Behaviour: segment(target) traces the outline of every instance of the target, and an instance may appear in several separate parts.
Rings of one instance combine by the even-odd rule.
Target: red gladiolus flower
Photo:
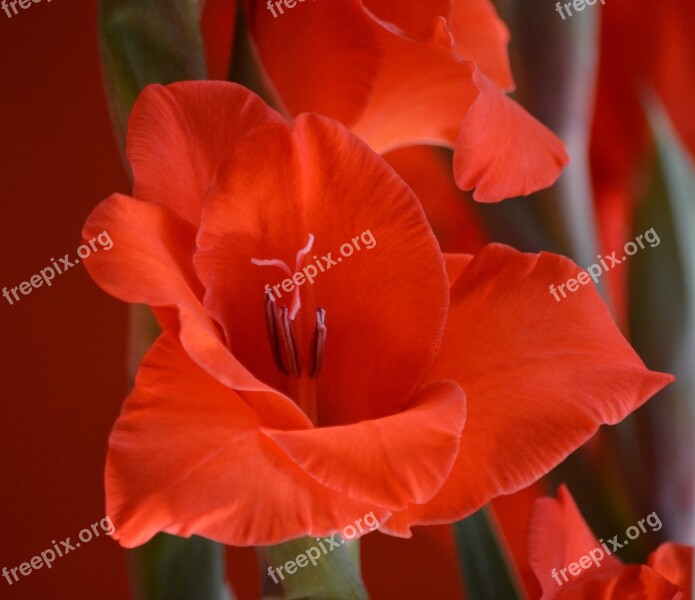
[[[253,38],[270,85],[277,93],[277,101],[289,116],[311,111],[340,120],[379,153],[417,144],[435,144],[455,149],[454,172],[458,186],[467,191],[475,188],[474,199],[492,203],[512,196],[525,195],[553,184],[568,161],[564,148],[558,138],[504,94],[514,89],[507,51],[509,33],[490,0],[335,0],[298,3],[290,10],[281,2],[247,0],[246,6]],[[208,55],[219,75],[216,47],[224,34],[219,31],[219,21],[204,18]],[[208,3],[208,14],[218,10],[215,1]]]
[[[387,153],[384,158],[413,190],[421,203],[442,250],[446,252],[475,254],[489,241],[490,237],[481,218],[477,214],[468,194],[457,188],[451,174],[450,153],[440,148],[424,146],[412,146]]]
[[[556,499],[543,498],[536,501],[529,531],[529,552],[531,564],[543,590],[542,600],[607,600],[615,598],[647,598],[651,600],[689,600],[691,596],[693,551],[691,547],[670,543],[663,544],[649,556],[648,565],[625,565],[616,557],[605,550],[612,551],[613,545],[609,544],[604,547],[589,529],[567,488],[561,485]],[[644,536],[653,525],[651,516],[641,531]],[[573,573],[567,568],[571,564]],[[560,570],[565,569],[564,575]]]
[[[115,246],[85,262],[94,280],[115,297],[152,306],[164,332],[147,355],[110,440],[106,471],[107,509],[123,546],[140,545],[160,530],[184,536],[195,533],[233,545],[268,544],[302,536],[334,533],[371,512],[385,531],[406,537],[413,524],[450,522],[471,513],[494,496],[522,488],[549,470],[605,423],[616,423],[672,379],[647,370],[613,325],[595,290],[585,287],[559,305],[548,295],[548,283],[566,280],[579,269],[564,257],[522,254],[502,245],[488,245],[476,256],[442,254],[416,197],[386,162],[336,121],[310,114],[300,115],[291,126],[243,87],[221,82],[189,82],[146,88],[131,114],[127,151],[135,179],[133,198],[115,194],[96,208],[85,225],[84,236],[108,229]]]
[[[646,161],[653,149],[644,104],[648,93],[654,93],[666,111],[676,132],[693,158],[695,154],[695,122],[692,117],[693,79],[687,75],[695,70],[695,47],[692,42],[692,32],[695,27],[695,5],[689,0],[671,0],[667,2],[652,3],[647,0],[632,2],[615,2],[609,9],[602,12],[600,61],[595,102],[596,109],[591,132],[591,164],[598,221],[603,250],[610,251],[623,245],[633,234],[632,226],[639,201],[646,193],[650,180],[644,176]],[[608,279],[613,285],[614,303],[622,313],[626,310],[627,294],[627,270],[610,271]]]

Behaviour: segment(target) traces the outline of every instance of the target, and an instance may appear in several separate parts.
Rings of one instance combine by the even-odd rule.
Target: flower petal
[[[134,176],[133,196],[169,208],[182,218],[195,225],[199,223],[202,203],[215,177],[218,167],[230,154],[240,137],[253,128],[265,123],[282,122],[282,118],[253,93],[239,85],[217,81],[177,82],[167,86],[153,85],[146,87],[140,95],[131,112],[128,131],[127,154]]]
[[[453,382],[442,381],[429,384],[414,398],[410,406],[401,413],[380,419],[350,425],[298,431],[265,431],[302,469],[322,484],[354,498],[393,510],[402,509],[410,503],[422,503],[427,501],[437,492],[448,475],[458,452],[460,435],[465,421],[465,395],[459,386]]]
[[[600,571],[593,577],[586,577],[575,583],[559,589],[556,595],[544,597],[544,600],[612,600],[628,598],[655,600],[686,600],[679,588],[668,581],[647,566],[629,565],[613,571]]]
[[[502,90],[508,92],[514,90],[514,83],[509,62],[509,57],[507,48],[510,38],[509,30],[497,14],[494,4],[489,0],[457,0],[452,3],[452,10],[447,19],[447,24],[456,43],[456,53],[463,58],[476,63],[485,74]]]
[[[274,8],[274,17],[264,1],[251,1],[251,27],[264,67],[290,113],[296,115],[302,112],[314,112],[339,120],[348,125],[354,122],[363,108],[370,93],[380,63],[380,51],[369,23],[359,3],[351,0],[331,0],[327,2],[308,2],[302,6],[301,1],[293,9],[283,10],[282,5]]]
[[[454,146],[463,117],[478,95],[478,91],[471,78],[475,67],[472,63],[462,61],[455,56],[450,33],[443,18],[439,18],[429,40],[422,42],[408,38],[378,22],[374,23],[383,56],[373,92],[363,113],[353,127],[353,131],[379,153],[385,153],[400,147],[423,144]]]
[[[475,188],[474,199],[483,202],[494,202],[507,198],[531,193],[552,184],[568,161],[562,142],[549,130],[503,93],[474,63],[465,61],[459,57],[450,31],[443,17],[436,23],[430,40],[421,42],[406,38],[381,24],[375,23],[383,54],[381,69],[368,105],[352,130],[380,153],[415,144],[429,144],[455,147],[454,171],[458,186],[466,191]]]
[[[114,195],[97,206],[88,219],[83,230],[83,235],[87,240],[106,230],[113,241],[112,249],[92,254],[84,263],[91,276],[107,293],[127,302],[143,303],[153,307],[176,307],[178,318],[159,319],[162,326],[174,328],[173,334],[178,336],[189,354],[203,367],[225,384],[235,389],[253,392],[244,396],[261,414],[298,427],[307,424],[305,416],[294,403],[254,377],[227,349],[216,324],[207,314],[201,302],[204,290],[193,268],[192,259],[195,249],[195,228],[166,208],[120,195]]]
[[[685,591],[693,589],[693,557],[694,551],[692,547],[674,543],[668,542],[659,546],[649,557],[648,563],[651,568],[663,577]]]
[[[601,553],[594,553],[600,565],[592,564],[587,571],[583,570],[578,578],[595,576],[599,567],[603,571],[621,568],[622,562],[613,555],[607,555],[601,545],[584,520],[567,487],[563,485],[558,489],[557,498],[541,498],[535,501],[529,528],[528,539],[529,560],[535,574],[541,584],[543,591],[542,600],[547,600],[556,596],[560,590],[558,582],[552,575],[553,570],[562,585],[567,582],[557,572],[596,549]],[[574,582],[578,579],[572,576],[571,581]]]
[[[383,526],[393,533],[404,535],[411,524],[444,522],[466,517],[494,497],[519,490],[541,477],[578,447],[587,441],[602,424],[616,424],[672,380],[673,376],[649,371],[619,332],[593,286],[583,286],[561,302],[555,302],[547,287],[574,278],[581,269],[564,257],[543,253],[536,255],[520,253],[508,247],[493,243],[476,256],[452,287],[452,299],[446,331],[438,360],[429,376],[430,380],[455,379],[468,397],[468,416],[457,463],[440,493],[430,503],[397,514]]]
[[[455,148],[454,169],[457,183],[461,189],[468,190],[475,188],[474,199],[481,202],[495,202],[515,196],[524,196],[554,184],[569,159],[562,143],[551,131],[532,117],[521,107],[505,95],[477,69],[473,74],[473,80],[479,91],[479,95],[463,119]]]
[[[273,286],[278,305],[293,302],[278,284],[289,276],[274,267],[253,265],[252,259],[280,259],[294,272],[296,252],[305,246],[311,233],[315,243],[303,265],[322,265],[312,283],[306,279],[298,288],[302,305],[294,324],[299,350],[306,363],[311,354],[317,307],[325,309],[328,332],[321,375],[316,381],[319,418],[322,425],[346,424],[400,412],[411,400],[437,354],[448,307],[448,287],[443,258],[417,199],[386,163],[338,123],[312,114],[299,116],[293,133],[285,126],[270,126],[254,131],[243,140],[207,202],[198,242],[199,250],[194,263],[208,290],[205,302],[209,311],[224,328],[232,350],[259,378],[290,394],[293,379],[281,375],[273,364],[267,339],[264,306],[265,286]],[[351,256],[341,254],[340,247],[352,247]],[[320,257],[330,255],[335,265]]]
[[[453,5],[460,3],[459,0],[429,0],[425,3],[420,0],[403,0],[396,2],[389,0],[363,0],[364,6],[378,18],[393,24],[410,36],[418,39],[425,40],[430,36],[433,22],[439,17],[447,17],[450,13]]]
[[[186,537],[197,534],[231,545],[264,545],[308,535],[326,535],[339,530],[372,511],[379,522],[387,513],[382,509],[348,498],[321,485],[302,471],[259,429],[264,423],[235,392],[217,382],[191,360],[172,336],[163,334],[143,361],[134,390],[128,399],[110,437],[106,471],[107,512],[116,526],[115,536],[125,548],[140,545],[160,531]]]
[[[489,239],[482,220],[475,211],[475,207],[468,194],[464,193],[457,187],[453,178],[451,163],[451,153],[444,149],[428,146],[413,146],[395,150],[383,156],[412,189],[422,204],[430,223],[443,251],[454,253],[474,253],[480,250]]]

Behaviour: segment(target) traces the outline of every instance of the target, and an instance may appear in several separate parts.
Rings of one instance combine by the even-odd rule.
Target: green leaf
[[[516,574],[507,559],[496,524],[489,508],[485,507],[469,517],[453,525],[461,572],[465,584],[466,598],[492,600],[514,600],[524,598],[521,586],[517,582]]]
[[[655,247],[647,246],[630,259],[630,329],[632,343],[649,368],[675,374],[678,378],[633,417],[635,434],[634,440],[622,440],[625,446],[631,441],[638,444],[642,463],[636,476],[649,484],[636,491],[644,497],[643,511],[657,510],[664,522],[665,537],[681,537],[684,531],[692,531],[693,505],[693,423],[695,419],[695,374],[691,366],[695,352],[695,212],[693,193],[695,189],[695,164],[674,130],[663,107],[652,97],[645,104],[656,146],[657,163],[655,176],[650,193],[640,208],[635,234],[641,234],[653,227],[660,240]]]
[[[205,79],[206,69],[203,43],[199,25],[200,14],[195,0],[100,0],[100,37],[101,55],[107,93],[116,130],[122,146],[125,141],[128,115],[137,96],[146,85],[153,83],[167,84],[175,81]]]
[[[207,600],[231,600],[233,596],[225,584],[224,557],[224,548],[219,544],[200,537],[182,538],[165,534],[159,534],[149,542],[131,552],[131,569],[135,599],[140,600],[197,600],[203,598]]]
[[[359,540],[346,542],[335,534],[332,539],[340,546],[334,548],[327,538],[318,538],[307,537],[272,546],[258,547],[257,551],[262,563],[262,573],[265,577],[264,584],[264,598],[282,598],[289,600],[367,600],[369,596],[361,580],[359,564]],[[290,566],[291,574],[286,573],[286,566],[289,561],[297,562],[298,558],[303,563],[302,555],[308,558],[305,566],[295,569]],[[274,570],[269,573],[269,567]],[[278,568],[282,569],[278,574]]]
[[[291,120],[291,116],[287,112],[275,89],[269,80],[263,68],[259,53],[249,27],[247,12],[241,2],[237,6],[237,10],[233,40],[233,45],[229,69],[229,80],[240,84],[257,94],[261,98],[270,106]]]
[[[100,0],[100,48],[106,90],[117,138],[123,154],[125,143],[128,118],[134,102],[143,88],[152,83],[166,84],[181,80],[204,79],[206,75],[204,49],[199,25],[200,15],[195,0]],[[130,552],[131,567],[136,597],[142,600],[195,600],[202,598],[213,600],[229,600],[232,596],[225,583],[224,547],[219,544],[199,537],[185,539],[161,533],[143,546]],[[148,308],[137,304],[131,308],[129,351],[129,375],[133,377],[136,366],[159,331]]]

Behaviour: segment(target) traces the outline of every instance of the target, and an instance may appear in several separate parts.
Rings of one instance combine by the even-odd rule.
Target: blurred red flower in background
[[[454,149],[454,174],[460,188],[466,190],[475,189],[474,198],[482,202],[494,202],[547,187],[555,181],[568,160],[562,144],[557,137],[504,94],[514,89],[506,46],[510,35],[489,0],[386,1],[337,0],[311,3],[310,11],[297,4],[293,10],[278,8],[261,1],[248,0],[245,4],[254,46],[258,51],[265,87],[273,90],[275,105],[288,116],[311,111],[340,120],[379,153],[417,144],[439,145]],[[211,78],[226,79],[234,20],[228,2],[211,0],[206,3],[203,25]]]
[[[565,257],[523,254],[503,245],[488,245],[477,255],[443,255],[415,195],[386,163],[338,122],[311,114],[300,115],[291,126],[242,86],[220,82],[190,82],[146,88],[131,114],[127,151],[135,179],[133,198],[116,194],[99,205],[88,219],[83,235],[108,230],[115,247],[86,261],[89,272],[102,288],[123,300],[151,305],[164,332],[143,361],[134,389],[112,433],[106,473],[107,507],[123,546],[141,545],[159,530],[186,536],[195,533],[233,545],[256,545],[333,532],[373,511],[384,532],[408,537],[411,525],[451,522],[472,513],[495,496],[523,488],[547,472],[606,423],[616,423],[673,379],[648,370],[617,330],[594,288],[585,287],[560,304],[548,298],[548,284],[569,279],[579,268]],[[267,286],[284,277],[271,265],[304,265],[309,254],[324,255],[368,228],[376,243],[299,290],[290,301],[269,298]]]
[[[642,0],[638,2],[616,2],[610,11],[602,12],[600,59],[591,136],[591,168],[602,248],[609,251],[622,246],[631,236],[638,200],[644,196],[650,181],[645,175],[645,165],[653,148],[645,111],[647,101],[653,93],[663,105],[677,132],[691,156],[695,158],[695,122],[692,117],[693,74],[695,70],[695,47],[692,42],[692,33],[695,28],[695,5],[689,0],[673,0],[655,3]],[[609,275],[613,282],[616,306],[625,311],[627,272],[622,270]]]
[[[613,551],[614,546],[610,544],[603,546],[588,527],[567,488],[561,485],[556,498],[541,498],[536,501],[529,529],[528,541],[530,562],[543,590],[542,600],[606,600],[616,598],[647,598],[651,600],[689,600],[691,596],[693,551],[690,547],[672,543],[663,544],[649,556],[648,565],[626,565],[615,556],[603,550]],[[643,528],[637,531],[643,534],[649,530],[642,519]],[[589,556],[594,551],[593,558],[577,563],[581,558]],[[649,515],[648,526],[656,527]],[[568,571],[567,566],[574,564],[572,571]],[[625,537],[619,536],[619,545]]]

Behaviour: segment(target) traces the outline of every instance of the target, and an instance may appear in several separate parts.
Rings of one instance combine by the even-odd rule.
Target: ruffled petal
[[[290,114],[295,115],[304,112],[315,112],[338,120],[350,126],[361,112],[371,91],[380,63],[380,50],[369,22],[359,2],[352,0],[307,1],[297,0],[293,8],[289,9],[281,2],[270,10],[266,2],[252,0],[250,4],[251,28],[265,69]]]
[[[600,571],[613,570],[622,566],[621,561],[614,556],[607,554],[584,520],[568,489],[563,485],[558,489],[557,498],[542,498],[535,501],[528,534],[528,548],[530,564],[543,589],[542,600],[554,598],[559,594],[561,585],[577,582],[579,578],[595,576]],[[559,572],[573,563],[577,563],[582,556],[595,556],[595,561],[590,562],[588,569],[582,568],[579,576]]]
[[[430,36],[433,24],[439,17],[446,17],[452,12],[452,5],[460,4],[459,0],[429,0],[425,3],[421,0],[403,0],[396,2],[389,0],[363,0],[364,6],[379,19],[395,25],[409,36],[421,40],[425,40]]]
[[[669,542],[663,544],[657,548],[657,550],[650,554],[648,562],[649,566],[660,575],[684,591],[693,590],[693,556],[694,552],[693,547]]]
[[[125,548],[140,545],[161,531],[185,537],[196,534],[231,545],[266,545],[308,535],[326,535],[340,530],[372,511],[378,522],[388,514],[381,508],[351,499],[319,484],[285,455],[260,429],[266,422],[250,409],[237,393],[222,385],[195,364],[171,335],[163,334],[143,361],[134,390],[128,399],[110,437],[106,471],[107,512],[116,526],[114,536]]]
[[[406,37],[386,24],[376,21],[373,25],[381,47],[383,56],[373,92],[365,109],[358,122],[353,125],[353,131],[379,153],[385,153],[398,148],[418,144],[428,144],[454,147],[463,117],[478,95],[478,91],[472,80],[475,64],[460,60],[455,54],[450,33],[444,19],[440,18],[436,22],[429,40],[422,42]]]
[[[131,112],[128,131],[127,154],[134,176],[133,196],[169,208],[182,218],[195,225],[199,223],[202,203],[214,180],[219,165],[228,158],[241,136],[250,130],[264,123],[282,122],[282,118],[253,93],[239,85],[217,81],[177,82],[168,86],[152,85],[143,90]]]
[[[106,230],[114,243],[109,251],[94,252],[84,263],[91,276],[106,292],[126,302],[141,303],[154,307],[176,307],[176,314],[158,312],[161,325],[171,329],[192,357],[213,376],[232,388],[249,392],[245,397],[260,413],[282,422],[291,423],[300,426],[307,423],[305,416],[293,402],[253,376],[228,350],[216,324],[208,315],[202,304],[204,289],[193,268],[192,259],[195,249],[195,231],[193,226],[164,207],[120,195],[114,195],[97,206],[88,219],[83,230],[83,237],[89,239]]]
[[[456,53],[463,58],[476,63],[489,79],[503,91],[508,92],[514,90],[514,85],[507,48],[510,38],[509,30],[497,14],[493,3],[489,0],[455,0],[452,4],[452,9],[446,22],[456,43]]]
[[[468,397],[468,417],[457,462],[441,492],[426,504],[396,514],[385,526],[393,534],[406,535],[410,525],[436,523],[464,518],[496,496],[515,492],[541,477],[592,436],[602,424],[616,424],[671,381],[673,376],[649,371],[616,328],[607,309],[592,285],[583,286],[558,303],[548,290],[551,284],[557,285],[577,276],[581,269],[566,258],[545,253],[538,255],[524,254],[497,243],[486,247],[465,269],[452,288],[452,302],[441,352],[429,378],[457,380]]]
[[[555,596],[544,597],[544,600],[605,600],[620,600],[629,598],[655,600],[687,600],[680,589],[648,567],[636,565],[629,565],[617,570],[609,571],[600,570],[592,577],[586,577],[573,584],[565,584]]]
[[[476,70],[471,77],[480,93],[462,120],[455,150],[454,170],[457,183],[461,189],[468,190],[475,188],[474,199],[481,202],[495,202],[515,196],[524,196],[553,184],[569,160],[562,143],[552,132],[526,112],[522,107],[506,96],[480,71]]]
[[[467,191],[476,188],[473,198],[482,202],[496,202],[506,198],[525,195],[551,185],[559,176],[568,159],[562,142],[549,130],[503,93],[474,63],[463,60],[457,54],[456,45],[445,21],[442,17],[436,23],[430,38],[426,43],[410,39],[380,23],[374,24],[383,53],[381,68],[368,104],[353,130],[373,148],[381,153],[416,144],[428,144],[455,147],[454,170],[457,185]]]
[[[410,406],[400,414],[352,425],[297,431],[266,431],[267,435],[277,443],[294,462],[323,485],[356,499],[382,506],[392,510],[402,509],[410,503],[422,503],[427,501],[437,492],[448,475],[458,452],[460,435],[465,421],[465,395],[459,386],[452,382],[441,381],[428,384],[413,400]]]

